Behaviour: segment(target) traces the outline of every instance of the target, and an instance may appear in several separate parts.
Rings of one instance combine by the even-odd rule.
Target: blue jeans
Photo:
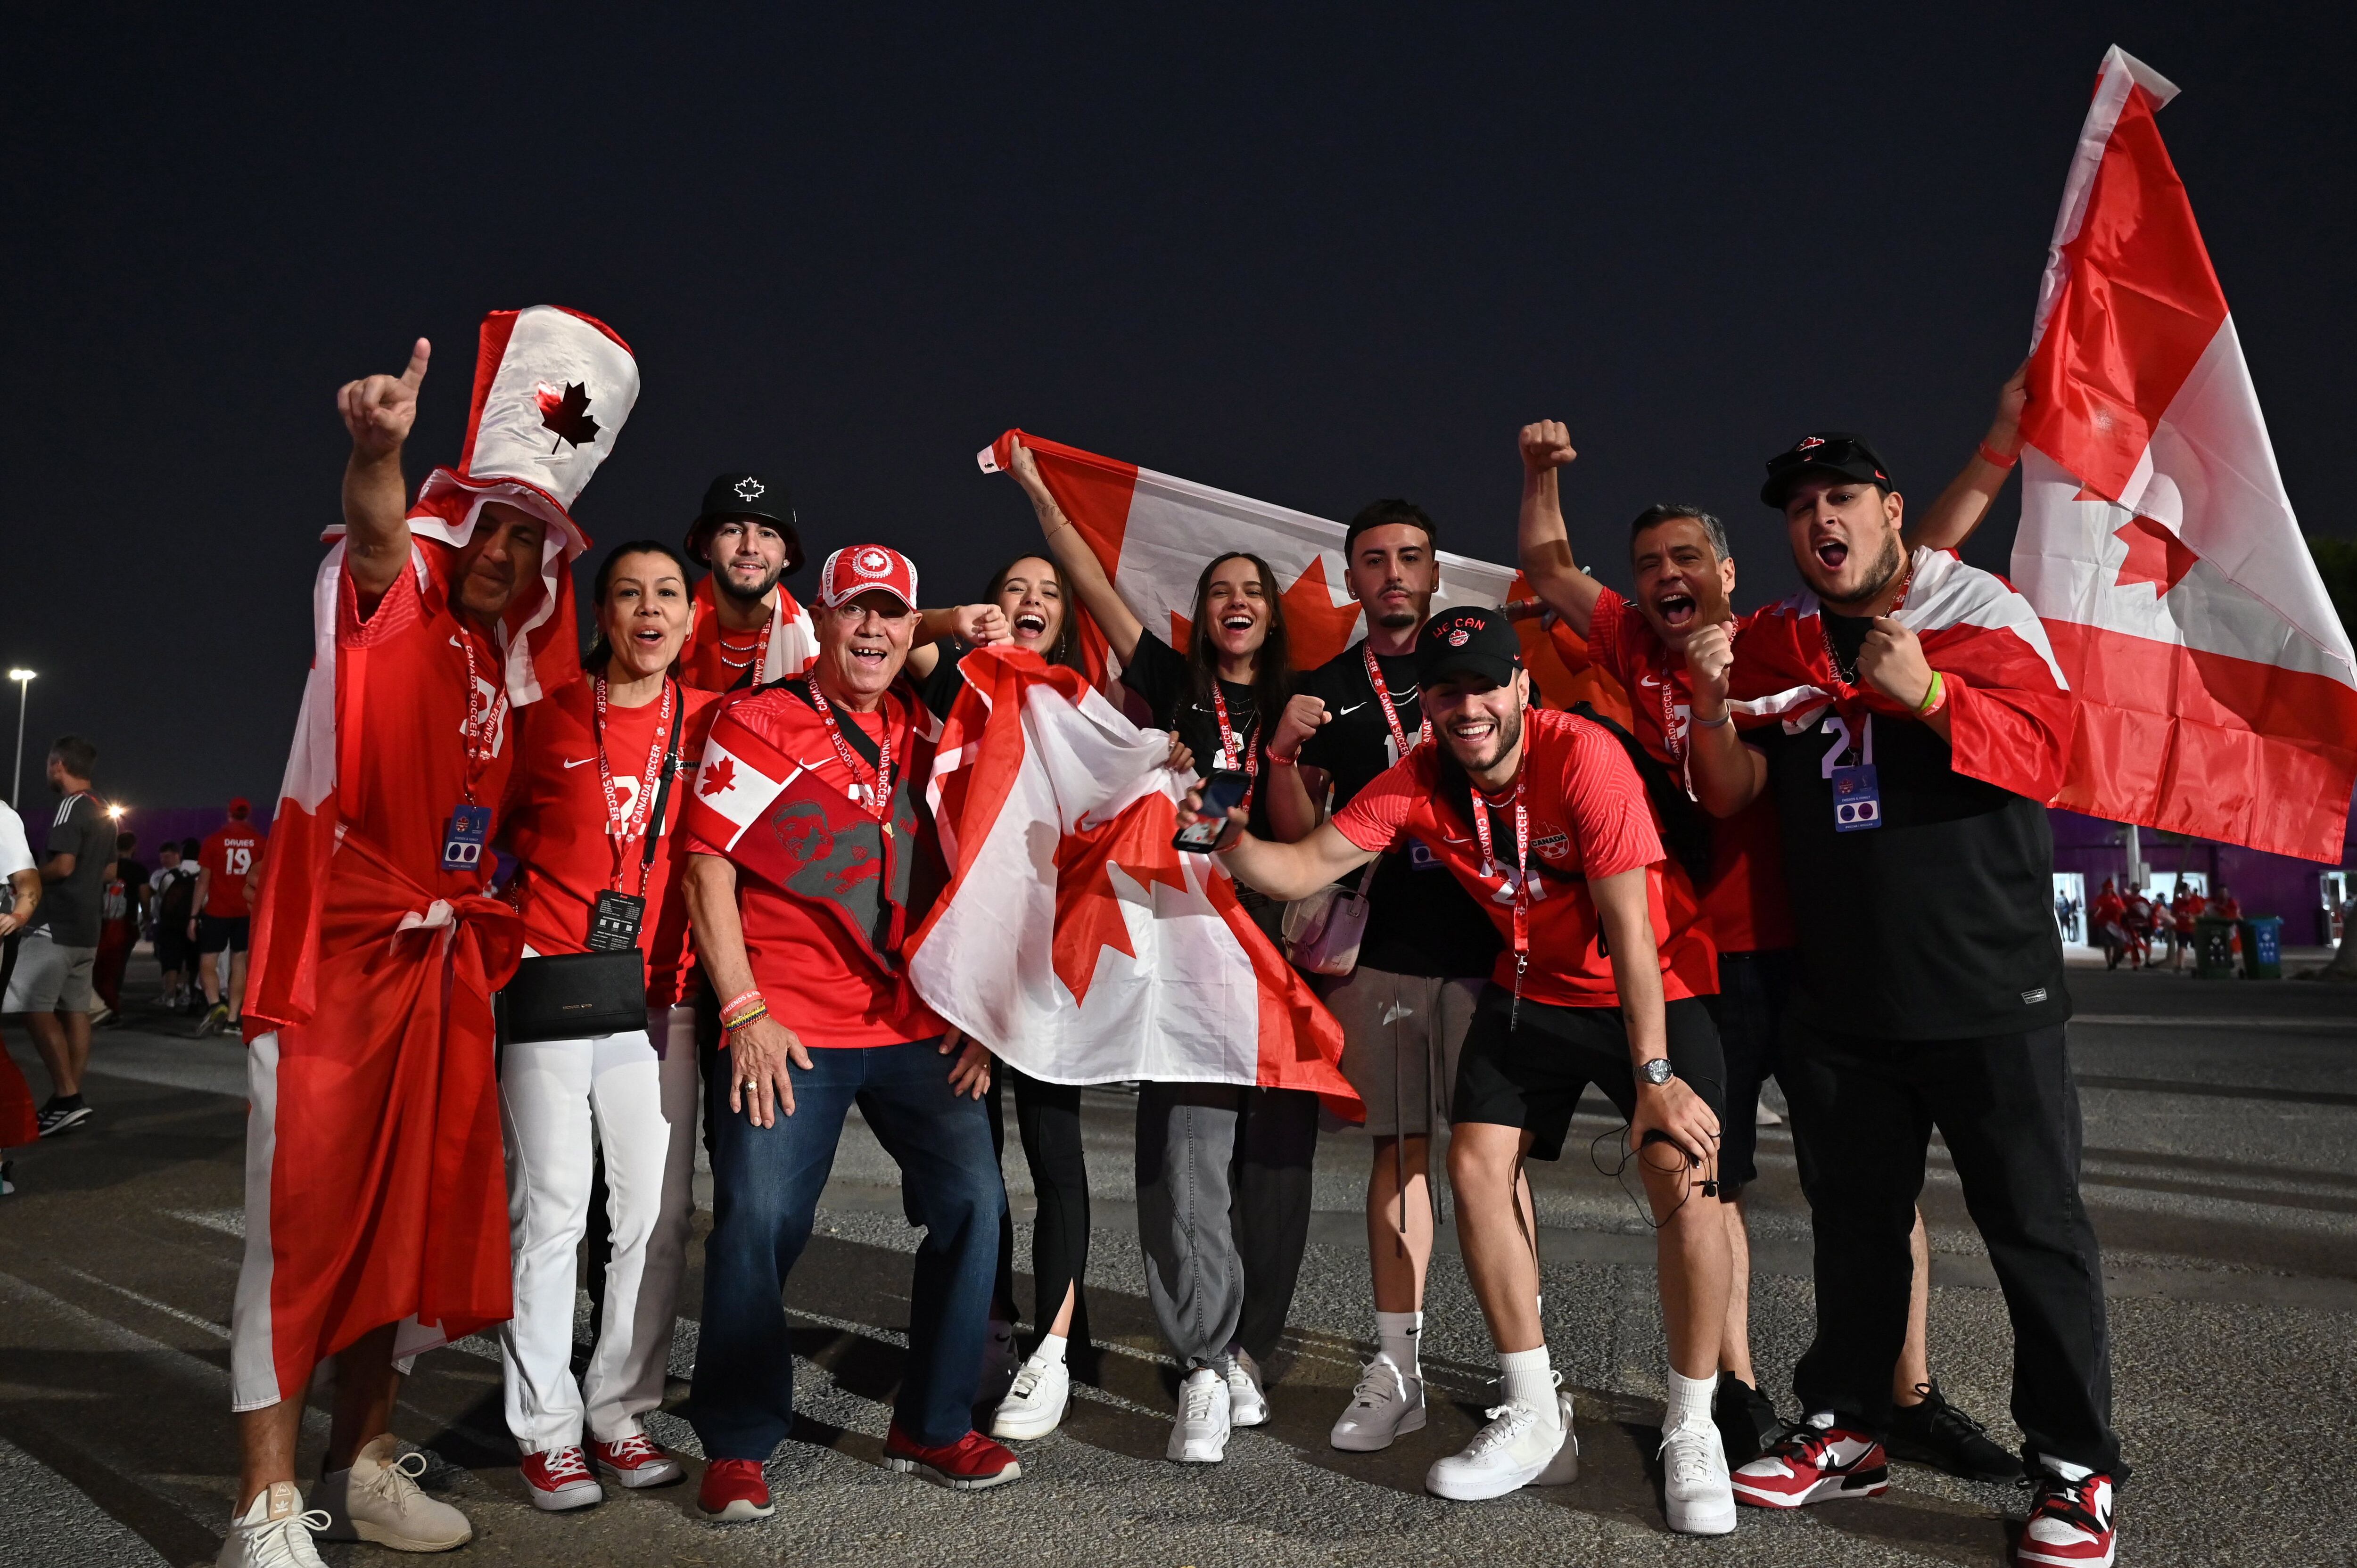
[[[845,1115],[854,1103],[902,1172],[909,1214],[928,1231],[916,1254],[906,1364],[893,1413],[896,1425],[912,1441],[926,1446],[952,1444],[968,1433],[978,1385],[1005,1196],[984,1104],[949,1090],[952,1061],[932,1040],[875,1047],[811,1049],[812,1069],[791,1069],[797,1110],[764,1130],[727,1107],[732,1073],[723,1052],[704,1057],[707,1127],[714,1179],[714,1225],[705,1249],[705,1294],[690,1419],[709,1458],[766,1459],[789,1434],[792,1420],[792,1352],[781,1299],[785,1280],[809,1240],[815,1208],[831,1169]]]

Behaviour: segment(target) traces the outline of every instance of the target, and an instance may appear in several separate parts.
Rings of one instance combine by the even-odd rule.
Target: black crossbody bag
[[[628,943],[609,950],[524,958],[495,1002],[498,1044],[585,1038],[646,1028],[646,965],[633,931]],[[670,789],[676,770],[679,734],[686,725],[684,700],[681,692],[642,852],[642,868],[651,869],[664,825]],[[597,921],[593,920],[592,943],[597,941]]]

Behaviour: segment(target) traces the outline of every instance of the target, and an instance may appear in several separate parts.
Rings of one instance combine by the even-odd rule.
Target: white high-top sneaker
[[[423,1454],[397,1455],[397,1440],[388,1433],[371,1440],[356,1455],[350,1469],[327,1474],[315,1495],[330,1523],[316,1531],[323,1540],[363,1540],[398,1551],[429,1552],[451,1550],[471,1540],[471,1525],[456,1508],[425,1496],[414,1483],[427,1466]]]
[[[1678,1533],[1714,1535],[1734,1531],[1737,1513],[1724,1444],[1715,1425],[1703,1422],[1686,1424],[1664,1434],[1659,1457],[1663,1460],[1664,1505],[1669,1529]]]
[[[325,1512],[302,1510],[302,1498],[294,1482],[274,1482],[260,1492],[245,1513],[235,1520],[216,1560],[216,1568],[326,1568],[311,1543],[312,1532],[324,1529],[328,1521]]]
[[[1570,1434],[1544,1420],[1541,1411],[1524,1402],[1510,1402],[1487,1411],[1489,1421],[1461,1453],[1437,1460],[1427,1472],[1426,1487],[1434,1495],[1454,1500],[1482,1500],[1502,1496],[1537,1481],[1571,1441]]]
[[[1167,1451],[1168,1459],[1189,1463],[1217,1463],[1222,1459],[1231,1427],[1229,1382],[1220,1369],[1200,1366],[1189,1373],[1181,1384],[1178,1409]]]
[[[1397,1436],[1424,1428],[1427,1416],[1422,1379],[1408,1376],[1389,1356],[1379,1353],[1366,1364],[1352,1394],[1351,1402],[1334,1424],[1329,1438],[1332,1448],[1352,1452],[1375,1452],[1387,1448]]]
[[[1051,1434],[1060,1423],[1070,1397],[1071,1380],[1068,1365],[1060,1359],[1050,1360],[1035,1354],[1018,1369],[1010,1391],[996,1407],[989,1434],[995,1438],[1016,1440],[1037,1439]]]

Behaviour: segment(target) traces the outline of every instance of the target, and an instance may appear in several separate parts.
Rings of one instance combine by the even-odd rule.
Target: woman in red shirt
[[[500,1329],[507,1423],[525,1455],[522,1469],[535,1505],[555,1511],[600,1500],[599,1473],[628,1487],[677,1480],[682,1469],[645,1438],[640,1418],[660,1402],[690,1226],[698,1081],[693,1016],[682,991],[692,959],[674,832],[721,694],[686,687],[675,671],[694,618],[686,566],[668,545],[640,541],[616,548],[598,569],[594,593],[597,633],[583,677],[526,710],[502,843],[520,864],[510,893],[524,921],[527,958],[588,952],[593,920],[624,941],[633,917],[647,982],[645,1027],[586,1038],[503,1043],[500,1079],[513,1243],[514,1315]],[[596,1159],[601,1157],[610,1198],[611,1244],[597,1344],[580,1384],[571,1375],[576,1250],[584,1235]]]

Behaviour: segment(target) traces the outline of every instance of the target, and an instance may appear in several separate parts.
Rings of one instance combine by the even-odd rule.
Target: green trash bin
[[[2194,974],[2197,979],[2233,979],[2234,971],[2233,943],[2237,922],[2222,918],[2205,915],[2196,918],[2194,941],[2196,965]]]
[[[2244,963],[2244,978],[2257,980],[2278,980],[2282,979],[2280,936],[2282,920],[2276,917],[2254,917],[2240,921]]]

